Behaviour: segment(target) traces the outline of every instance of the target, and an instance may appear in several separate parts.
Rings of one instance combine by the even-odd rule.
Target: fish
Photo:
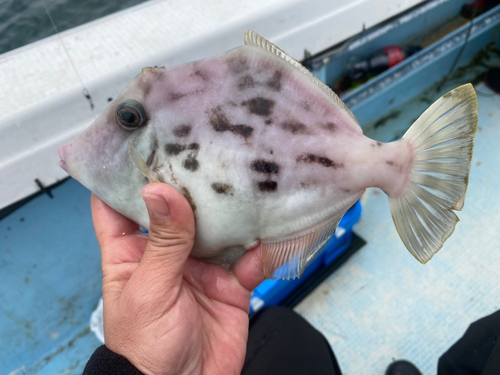
[[[346,211],[359,200],[368,187],[378,187],[388,195],[390,210],[399,236],[410,253],[423,265],[441,248],[459,220],[455,212],[463,209],[472,157],[478,110],[476,94],[471,84],[462,85],[439,98],[418,118],[401,139],[385,144],[365,136],[355,116],[332,90],[298,62],[265,38],[250,30],[244,35],[244,45],[216,56],[174,67],[145,67],[86,131],[59,149],[60,166],[115,210],[145,228],[149,229],[149,215],[139,192],[150,182],[166,183],[182,193],[191,205],[196,221],[195,240],[191,255],[231,270],[245,252],[260,245],[265,278],[290,279],[299,277],[328,242]]]

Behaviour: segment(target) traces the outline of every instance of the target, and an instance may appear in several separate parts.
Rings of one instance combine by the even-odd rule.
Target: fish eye
[[[117,109],[116,116],[118,122],[120,126],[126,130],[134,130],[146,124],[146,120],[145,111],[141,103],[134,100],[128,100],[123,102],[119,105]]]

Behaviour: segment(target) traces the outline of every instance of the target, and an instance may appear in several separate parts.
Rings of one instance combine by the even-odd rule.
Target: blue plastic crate
[[[252,293],[250,301],[250,313],[255,312],[266,306],[278,305],[288,296],[312,276],[318,269],[329,265],[339,257],[343,252],[347,250],[351,242],[352,236],[352,228],[359,220],[361,216],[361,205],[359,201],[348,210],[342,219],[334,235],[325,248],[307,268],[300,279],[290,280],[286,281],[282,280],[266,280],[257,287]]]

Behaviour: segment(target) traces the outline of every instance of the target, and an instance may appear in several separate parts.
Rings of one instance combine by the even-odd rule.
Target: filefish
[[[421,263],[427,262],[440,248],[453,231],[459,219],[454,212],[463,209],[477,125],[477,98],[471,83],[461,86],[441,97],[422,114],[400,140],[384,144],[366,137],[354,115],[330,88],[282,50],[253,31],[245,33],[245,45],[217,56],[171,68],[145,67],[88,129],[59,150],[60,166],[114,209],[147,229],[150,219],[140,193],[148,182],[161,182],[171,185],[185,196],[193,208],[196,224],[195,242],[191,255],[231,269],[246,251],[261,244],[263,269],[267,278],[288,279],[298,277],[328,242],[346,211],[359,199],[368,187],[378,187],[388,195],[392,215],[397,231],[410,253]]]

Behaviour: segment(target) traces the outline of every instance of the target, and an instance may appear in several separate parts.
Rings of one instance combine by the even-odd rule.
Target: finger
[[[261,260],[261,247],[260,244],[257,248],[247,251],[238,263],[233,270],[233,273],[239,281],[241,285],[250,291],[256,288],[259,284],[263,282],[265,278]]]
[[[195,223],[191,207],[182,194],[166,184],[154,183],[146,186],[142,191],[142,195],[147,207],[150,218],[149,239],[144,255],[138,268],[131,279],[137,280],[141,283],[151,281],[148,285],[152,294],[159,293],[163,294],[175,285],[180,285],[182,278],[184,264],[190,253],[194,242]]]
[[[92,219],[97,239],[102,250],[110,241],[118,237],[122,237],[124,234],[129,234],[137,232],[139,230],[139,226],[135,223],[114,210],[94,194],[91,194],[91,203]]]
[[[250,296],[249,291],[241,285],[238,279],[224,268],[214,264],[210,264],[195,258],[189,257],[184,268],[184,279],[194,288],[200,291],[202,294],[207,296],[210,300],[214,300],[243,309],[247,309],[249,304]]]

